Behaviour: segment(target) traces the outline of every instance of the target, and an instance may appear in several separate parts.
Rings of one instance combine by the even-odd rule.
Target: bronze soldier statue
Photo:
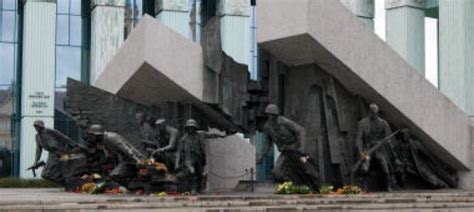
[[[155,157],[158,161],[162,161],[170,168],[174,166],[175,153],[176,149],[177,143],[178,130],[166,124],[166,119],[158,119],[155,123],[155,131],[154,135],[156,140],[157,140],[160,147],[153,151],[151,155]]]
[[[185,130],[185,134],[181,138],[178,143],[178,149],[176,157],[176,162],[175,164],[176,170],[179,170],[178,176],[182,182],[189,182],[191,185],[191,193],[194,194],[203,192],[206,178],[205,168],[206,164],[206,138],[213,138],[226,137],[226,135],[221,135],[197,130],[198,128],[196,121],[194,119],[190,119],[186,121]]]
[[[456,174],[452,173],[448,166],[438,159],[432,156],[431,152],[427,151],[425,147],[418,141],[411,137],[408,129],[403,129],[401,140],[396,147],[396,150],[398,154],[400,163],[397,164],[396,172],[398,181],[401,186],[405,187],[407,183],[407,179],[411,176],[419,177],[431,187],[434,188],[453,188],[458,186],[458,180]]]
[[[114,132],[106,132],[101,125],[95,124],[90,127],[88,133],[93,135],[98,147],[104,152],[108,160],[115,161],[115,165],[114,169],[110,173],[110,177],[115,181],[122,185],[127,186],[131,179],[135,178],[138,171],[135,165],[146,159],[146,156],[144,155],[133,146],[124,138],[118,134]]]
[[[144,150],[150,155],[151,152],[159,147],[159,144],[154,135],[155,133],[154,127],[153,124],[154,124],[150,117],[141,112],[140,112],[135,115],[135,117],[138,122],[140,126],[140,134],[141,144]]]
[[[267,144],[263,149],[262,153],[257,160],[257,163],[261,163],[263,157],[267,154],[274,142],[281,153],[272,171],[272,175],[277,182],[285,181],[289,180],[299,184],[305,184],[309,186],[311,190],[318,191],[320,186],[319,177],[312,159],[301,151],[301,146],[304,142],[305,138],[305,132],[304,128],[286,117],[279,115],[279,110],[277,106],[273,104],[271,104],[266,107],[265,113],[268,115],[268,119],[264,126],[264,132],[267,136],[268,140]]]
[[[365,160],[365,165],[362,166],[363,186],[366,191],[370,188],[368,184],[370,180],[368,175],[372,166],[376,163],[381,167],[384,181],[384,189],[391,192],[395,185],[394,176],[392,176],[391,168],[389,162],[389,155],[391,150],[389,141],[383,146],[372,153],[372,155],[366,155],[367,151],[378,144],[378,143],[383,141],[392,134],[390,127],[386,120],[379,117],[378,113],[379,109],[376,104],[371,104],[369,107],[369,116],[359,121],[356,138],[356,147],[357,147],[361,157]]]
[[[54,129],[46,128],[42,120],[36,120],[33,125],[37,132],[36,137],[36,152],[34,164],[33,163],[32,167],[38,167],[39,160],[40,160],[43,149],[48,151],[48,158],[46,162],[45,166],[41,174],[42,178],[52,181],[59,184],[63,185],[65,181],[65,174],[63,170],[64,163],[60,159],[62,155],[72,151],[74,147],[79,147],[79,144],[63,134],[59,131]]]

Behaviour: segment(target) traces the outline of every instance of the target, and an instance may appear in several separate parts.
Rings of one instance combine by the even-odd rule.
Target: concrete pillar
[[[167,26],[173,29],[182,35],[187,38],[191,38],[190,25],[190,19],[189,14],[190,6],[188,0],[156,0],[156,19],[161,21]]]
[[[474,24],[474,1],[470,0],[439,0],[439,89],[468,114],[474,116]]]
[[[373,22],[374,14],[374,0],[340,0],[343,5],[345,6],[359,18],[368,27],[372,30],[374,30],[374,20]]]
[[[93,5],[91,13],[91,52],[90,83],[93,85],[108,63],[116,53],[122,44],[124,40],[125,1],[126,0],[93,0]]]
[[[425,36],[424,30],[425,6],[425,0],[385,0],[386,16],[386,42],[403,58],[422,75],[424,76],[425,72],[425,44],[424,40]]]
[[[55,59],[56,11],[56,0],[27,0],[24,6],[24,13],[22,62],[21,109],[20,161],[20,177],[29,178],[33,177],[31,171],[24,170],[33,164],[35,156],[36,143],[34,138],[36,133],[32,123],[36,120],[44,120],[46,127],[54,128],[54,96],[55,74]],[[43,159],[46,159],[47,153],[43,152]]]
[[[237,62],[239,63],[248,65],[250,50],[250,0],[219,0],[217,7],[217,13],[220,17],[221,31],[221,36],[222,48],[225,53],[231,57]]]

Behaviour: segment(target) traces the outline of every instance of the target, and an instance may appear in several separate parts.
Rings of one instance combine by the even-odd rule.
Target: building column
[[[424,30],[425,26],[424,22],[425,14],[425,0],[385,0],[386,16],[386,42],[420,74],[424,76],[425,72],[425,34]]]
[[[342,4],[348,8],[355,15],[368,27],[372,30],[374,30],[374,20],[373,22],[374,16],[374,0],[340,0]]]
[[[91,59],[90,76],[90,83],[94,86],[95,81],[100,75],[110,60],[111,60],[123,43],[124,39],[125,4],[125,0],[93,0],[93,5],[91,9]]]
[[[221,32],[221,43],[223,51],[237,62],[239,63],[249,65],[250,44],[250,0],[219,0],[217,8],[217,15],[220,16]]]
[[[34,120],[40,120],[44,121],[46,127],[54,128],[54,96],[55,74],[55,62],[56,12],[56,0],[26,0],[24,6],[24,11],[22,57],[21,114],[20,157],[20,167],[19,175],[23,178],[29,178],[33,177],[31,171],[24,170],[33,164],[35,157],[36,143],[35,138],[36,132],[33,126]],[[47,159],[47,153],[43,151],[43,159]]]
[[[190,25],[190,14],[189,16],[190,6],[188,0],[156,0],[156,19],[164,23],[164,24],[182,35],[187,38],[191,38]]]
[[[474,116],[474,24],[474,17],[472,13],[474,10],[474,1],[470,0],[439,0],[439,89],[470,116]]]

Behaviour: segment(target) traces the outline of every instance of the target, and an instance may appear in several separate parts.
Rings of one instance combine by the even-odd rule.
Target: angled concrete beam
[[[408,63],[359,21],[338,1],[314,0],[261,0],[257,6],[258,26],[257,40],[261,49],[265,50],[290,67],[316,63],[341,82],[346,89],[355,95],[359,95],[371,102],[377,103],[384,111],[385,117],[396,126],[410,128],[414,135],[424,143],[428,149],[450,164],[460,170],[468,170],[470,150],[469,118],[466,114],[413,69]]]

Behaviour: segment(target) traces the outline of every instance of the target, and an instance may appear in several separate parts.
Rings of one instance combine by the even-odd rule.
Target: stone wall
[[[67,86],[67,92],[64,105],[64,109],[76,120],[83,133],[83,136],[86,136],[87,128],[92,124],[100,124],[104,126],[105,130],[119,133],[132,143],[139,147],[139,142],[140,135],[139,124],[135,118],[136,113],[141,112],[153,119],[163,118],[167,119],[168,124],[177,128],[182,129],[187,119],[191,118],[196,119],[201,129],[206,129],[212,121],[191,104],[186,104],[174,102],[166,102],[158,106],[150,107],[133,102],[119,97],[97,88],[87,85],[69,78]]]

